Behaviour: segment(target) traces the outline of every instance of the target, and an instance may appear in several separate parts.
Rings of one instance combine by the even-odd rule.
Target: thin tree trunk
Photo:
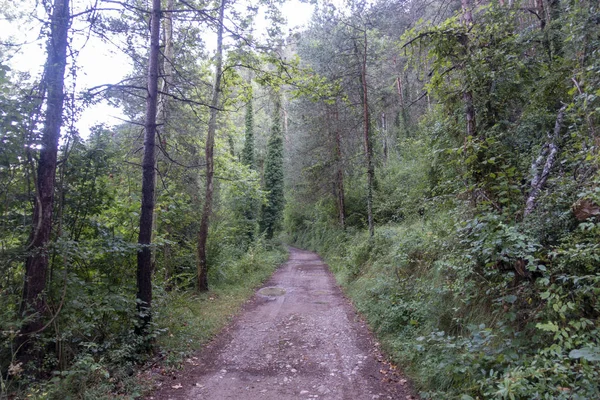
[[[470,89],[466,89],[463,94],[463,98],[465,105],[465,111],[467,135],[472,137],[475,136],[476,130],[476,126],[475,111],[473,101],[473,95]],[[463,22],[467,28],[471,26],[473,22],[470,0],[461,0],[463,15]],[[467,57],[469,52],[469,47],[468,32],[465,32],[465,35],[462,41]]]
[[[226,0],[221,0],[219,14],[217,44],[215,67],[215,78],[212,95],[209,122],[205,148],[206,166],[206,181],[205,200],[199,232],[198,239],[198,290],[203,291],[208,291],[208,271],[206,247],[208,235],[209,223],[210,215],[212,211],[214,168],[214,144],[217,121],[220,90],[221,90],[223,39],[223,32],[224,12]]]
[[[57,158],[64,103],[64,80],[66,65],[68,38],[70,23],[70,10],[69,0],[54,0],[51,22],[51,31],[44,77],[47,89],[47,98],[42,143],[37,170],[36,193],[36,200],[33,216],[33,228],[29,248],[31,252],[26,261],[23,294],[20,309],[21,315],[29,317],[28,322],[21,328],[21,335],[17,342],[21,354],[27,353],[30,349],[29,336],[43,328],[42,316],[46,310],[46,304],[44,296],[48,266],[48,251],[47,247],[51,237],[53,214],[55,179],[57,163]]]
[[[561,13],[560,0],[549,0],[548,3],[549,7],[548,14],[550,21],[555,22],[551,25],[551,29],[548,33],[550,36],[550,40],[552,44],[552,57],[559,57],[563,55],[563,43],[561,35],[559,31],[556,26],[556,21],[558,21]]]
[[[155,143],[157,126],[156,121],[158,97],[159,64],[160,44],[160,34],[161,0],[153,0],[152,5],[151,22],[150,47],[147,83],[148,89],[146,103],[145,128],[142,185],[142,199],[138,243],[140,247],[137,254],[137,305],[140,321],[136,329],[137,334],[147,334],[147,327],[151,320],[152,284],[152,253],[151,249],[152,239],[153,217],[155,201],[155,193],[156,171],[155,167],[156,149]]]
[[[406,106],[404,91],[404,86],[402,76],[403,75],[399,74],[396,79],[396,83],[397,89],[399,95],[401,112],[402,120],[407,137],[409,133],[409,125],[410,123],[408,110]],[[429,104],[429,96],[428,98],[428,106]]]
[[[387,164],[388,159],[389,147],[387,131],[387,123],[386,116],[385,112],[382,112],[381,117],[381,125],[383,136],[383,158],[384,164]]]
[[[360,70],[363,97],[362,101],[363,105],[363,134],[367,171],[367,211],[368,227],[370,236],[374,237],[374,223],[372,210],[373,204],[374,169],[372,157],[372,150],[370,132],[370,113],[368,103],[367,66],[367,55],[368,47],[367,32],[365,28],[363,35],[363,42],[364,50],[361,61],[361,72]],[[355,44],[355,49],[358,55],[358,48]]]
[[[537,13],[540,21],[540,26],[541,30],[544,30],[546,26],[547,21],[546,17],[546,13],[544,5],[544,0],[535,0],[535,8],[537,9]]]
[[[338,207],[339,222],[342,229],[345,229],[345,216],[346,212],[345,207],[344,179],[343,168],[341,144],[341,133],[339,125],[339,113],[337,101],[336,102],[334,111],[335,131],[336,155],[337,179],[336,179]]]
[[[171,77],[173,73],[173,60],[174,56],[173,45],[173,23],[172,12],[164,12],[162,17],[163,25],[163,36],[164,50],[163,52],[161,80],[157,106],[157,130],[162,131],[161,136],[162,142],[159,144],[164,151],[167,151],[168,139],[166,130],[164,128],[168,119],[168,95],[171,84]],[[155,241],[157,229],[156,206],[153,213],[152,243],[156,242]],[[153,272],[156,267],[156,255],[157,251],[154,247],[152,250],[152,259],[151,263]],[[167,0],[166,10],[172,11],[174,8],[174,0]],[[155,169],[158,170],[158,163],[159,153],[155,159]],[[171,274],[167,267],[166,274],[168,278]],[[158,196],[155,190],[155,205]],[[155,173],[155,187],[156,189],[157,178]]]

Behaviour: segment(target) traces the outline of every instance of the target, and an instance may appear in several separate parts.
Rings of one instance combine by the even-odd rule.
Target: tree
[[[251,81],[250,84],[250,96],[246,104],[245,125],[245,138],[241,162],[252,170],[256,170],[255,159],[254,119],[253,102]],[[253,242],[256,223],[256,219],[257,203],[251,198],[246,198],[244,201],[242,215],[247,238],[249,243]]]
[[[217,34],[217,46],[215,58],[215,75],[210,106],[210,115],[205,147],[206,169],[205,200],[198,237],[198,273],[197,278],[198,290],[203,291],[208,291],[208,268],[206,246],[208,234],[210,215],[212,211],[212,206],[214,190],[214,145],[218,113],[218,107],[220,102],[221,82],[223,70],[223,41],[224,19],[224,12],[226,0],[221,0],[219,11]]]
[[[142,188],[142,197],[138,241],[139,248],[137,255],[137,294],[136,298],[140,321],[135,331],[139,334],[146,334],[148,325],[151,319],[152,285],[152,253],[151,248],[155,198],[156,172],[156,144],[158,91],[159,69],[160,37],[161,0],[153,0],[150,24],[150,48],[148,65],[145,125]]]
[[[254,114],[253,110],[252,97],[252,91],[250,85],[250,96],[248,100],[246,105],[245,124],[245,140],[243,149],[242,154],[242,163],[252,169],[256,169],[255,162],[255,152],[254,145],[255,147],[254,132]]]
[[[33,217],[33,227],[29,246],[30,254],[27,258],[25,268],[24,286],[20,310],[22,315],[29,318],[22,328],[20,343],[22,352],[28,351],[29,346],[27,341],[31,335],[43,329],[42,317],[46,310],[46,303],[44,297],[48,266],[48,247],[51,238],[53,215],[55,182],[58,148],[63,117],[64,97],[64,84],[70,23],[70,9],[69,0],[54,0],[50,25],[50,36],[47,48],[47,58],[44,77],[47,95],[44,127],[42,132],[41,145],[37,170],[35,202]]]
[[[263,205],[260,226],[260,230],[265,233],[267,239],[272,239],[281,222],[284,205],[284,184],[283,161],[284,154],[283,139],[281,128],[281,111],[280,96],[278,92],[275,95],[274,108],[272,120],[272,128],[267,147],[267,154],[265,162],[264,179],[264,187],[267,194],[266,203]]]
[[[172,85],[173,66],[174,60],[173,33],[173,20],[174,0],[167,0],[166,8],[167,12],[164,12],[163,21],[163,38],[164,48],[161,66],[162,68],[160,72],[161,78],[159,94],[157,106],[157,127],[162,127],[162,143],[158,145],[166,152],[167,140],[167,133],[164,129],[168,120],[169,104],[169,92]],[[152,242],[155,242],[155,237],[157,229],[156,226],[157,222],[156,209],[154,209],[153,214]],[[152,271],[156,266],[156,248],[152,248]],[[158,169],[158,157],[155,156],[155,169]],[[155,204],[158,196],[155,190]]]
[[[344,188],[344,176],[343,165],[342,144],[338,102],[336,98],[333,108],[333,121],[335,136],[335,166],[336,170],[335,175],[336,199],[337,197],[338,215],[339,223],[342,228],[345,228],[346,224],[345,220],[346,218],[345,193]]]
[[[368,228],[370,236],[374,237],[373,202],[373,197],[375,173],[373,158],[373,152],[371,128],[367,78],[367,58],[368,46],[367,29],[365,25],[362,30],[362,53],[360,52],[358,42],[354,40],[354,46],[356,55],[360,60],[360,73],[362,100],[363,116],[363,134],[365,158],[367,169],[367,212]]]
[[[476,125],[475,110],[473,102],[473,94],[470,88],[466,87],[463,92],[463,100],[465,104],[466,134],[467,136],[471,137],[476,134]],[[468,33],[469,29],[473,23],[473,20],[470,0],[461,0],[461,5],[463,13],[463,22],[465,26],[465,33],[461,37],[461,43],[464,47],[464,51],[467,57],[469,56],[469,42]]]

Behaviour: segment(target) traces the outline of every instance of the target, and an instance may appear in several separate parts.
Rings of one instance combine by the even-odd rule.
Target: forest
[[[139,398],[152,388],[146,373],[155,366],[177,371],[187,357],[220,332],[247,299],[287,257],[287,245],[318,251],[381,343],[383,351],[406,374],[422,399],[599,399],[600,393],[600,6],[597,0],[314,0],[308,24],[291,30],[281,9],[286,0],[40,0],[25,2],[0,1],[0,21],[37,27],[44,52],[43,71],[32,73],[13,62],[24,43],[20,36],[2,36],[0,50],[0,399]],[[79,46],[91,39],[130,59],[132,68],[121,82],[80,89]],[[102,101],[120,109],[125,117],[119,124],[97,124],[84,133],[77,123],[84,110],[94,110]]]

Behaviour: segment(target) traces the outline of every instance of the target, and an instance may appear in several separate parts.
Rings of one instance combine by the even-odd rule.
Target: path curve
[[[158,390],[147,398],[156,400],[195,399],[276,400],[319,399],[343,400],[412,399],[406,383],[392,366],[385,362],[365,324],[342,293],[325,263],[314,253],[290,247],[290,257],[265,286],[285,289],[284,295],[272,296],[256,295],[237,318],[216,339],[188,361],[189,367],[174,379],[165,379]],[[266,293],[279,294],[277,289]]]

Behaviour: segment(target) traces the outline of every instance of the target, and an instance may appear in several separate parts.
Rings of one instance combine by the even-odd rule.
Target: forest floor
[[[187,359],[185,368],[160,379],[158,387],[147,399],[163,400],[188,399],[234,399],[238,400],[323,399],[337,400],[414,399],[408,383],[394,366],[385,361],[376,342],[364,322],[341,292],[327,266],[315,253],[290,248],[290,259],[278,269],[268,283],[246,305],[240,315],[209,344],[194,356]]]

